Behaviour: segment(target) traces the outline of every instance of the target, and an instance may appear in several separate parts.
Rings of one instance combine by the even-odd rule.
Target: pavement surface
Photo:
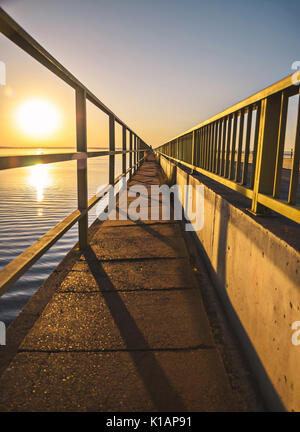
[[[180,224],[172,220],[150,220],[137,223],[130,220],[108,220],[103,223],[97,221],[90,230],[90,246],[84,254],[74,251],[56,270],[8,330],[8,348],[0,352],[6,363],[0,379],[0,411],[174,411],[236,411],[245,410],[244,402],[231,385],[220,354],[216,347],[202,299],[200,283],[195,276]],[[159,166],[151,159],[146,161],[132,178],[128,185],[144,185],[149,192],[150,186],[161,182]],[[146,196],[140,206],[148,208],[150,202]],[[158,200],[157,205],[161,209],[162,203]]]

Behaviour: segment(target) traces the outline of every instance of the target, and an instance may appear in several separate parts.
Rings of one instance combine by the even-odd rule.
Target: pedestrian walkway
[[[98,221],[90,230],[90,246],[84,254],[79,254],[62,281],[55,287],[54,294],[19,346],[16,354],[0,380],[0,409],[11,411],[229,411],[241,409],[240,402],[231,387],[221,358],[215,346],[201,296],[201,288],[194,275],[180,224],[174,221],[148,221],[137,223],[130,220],[120,221],[107,220],[103,223]],[[154,160],[148,160],[139,169],[129,184],[143,184],[149,189],[152,184],[160,184],[159,167]],[[145,206],[149,205],[149,200],[145,198]]]

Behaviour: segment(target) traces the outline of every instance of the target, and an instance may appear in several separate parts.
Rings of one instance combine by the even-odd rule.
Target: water
[[[26,249],[77,207],[77,189],[76,160],[58,163],[6,170],[0,171],[0,269]],[[0,299],[0,320],[7,324],[11,322],[58,264],[78,240],[77,229],[77,224],[72,228],[23,275]],[[88,159],[88,189],[89,197],[93,196],[100,185],[108,183],[108,156]],[[16,154],[37,154],[37,149],[7,149],[1,148],[0,156]],[[96,207],[89,211],[89,225],[96,219]],[[116,155],[116,177],[121,171],[121,157]],[[47,149],[46,153],[68,152],[74,149]]]
[[[0,171],[0,269],[17,256],[65,217],[77,208],[77,186],[76,161],[58,163],[6,170]],[[78,240],[77,223],[36,263],[0,298],[0,320],[8,324],[19,312],[48,276]],[[93,196],[100,185],[108,183],[108,157],[101,157],[88,159],[88,183],[89,197]],[[0,156],[23,154],[31,154],[42,153],[43,149],[38,150],[30,148],[14,149],[0,148]],[[282,199],[286,199],[288,192],[288,176],[289,170],[283,170],[282,189]],[[69,152],[75,149],[66,148],[47,148],[44,152],[50,153]],[[117,155],[116,160],[116,168],[115,177],[121,173],[121,155]],[[89,213],[89,225],[96,219],[96,206]],[[288,152],[285,156],[289,157]],[[300,192],[299,188],[298,201]]]

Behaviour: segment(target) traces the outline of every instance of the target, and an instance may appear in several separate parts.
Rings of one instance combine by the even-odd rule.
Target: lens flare
[[[60,122],[60,116],[58,111],[55,106],[47,101],[38,99],[33,99],[24,102],[20,105],[17,111],[16,116],[18,125],[21,130],[26,134],[33,138],[39,138],[46,137],[54,133],[58,129]]]

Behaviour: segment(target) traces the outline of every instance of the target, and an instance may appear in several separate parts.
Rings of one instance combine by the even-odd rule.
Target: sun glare
[[[35,188],[36,190],[36,198],[38,202],[39,202],[43,201],[44,195],[44,189],[50,185],[51,181],[49,173],[49,165],[38,164],[31,167],[30,168],[30,173],[29,182],[28,180],[29,185]]]
[[[60,116],[58,111],[55,106],[47,101],[39,99],[33,99],[24,102],[20,105],[17,111],[17,122],[21,130],[28,135],[34,138],[39,138],[46,137],[54,133],[58,129],[60,121]]]

